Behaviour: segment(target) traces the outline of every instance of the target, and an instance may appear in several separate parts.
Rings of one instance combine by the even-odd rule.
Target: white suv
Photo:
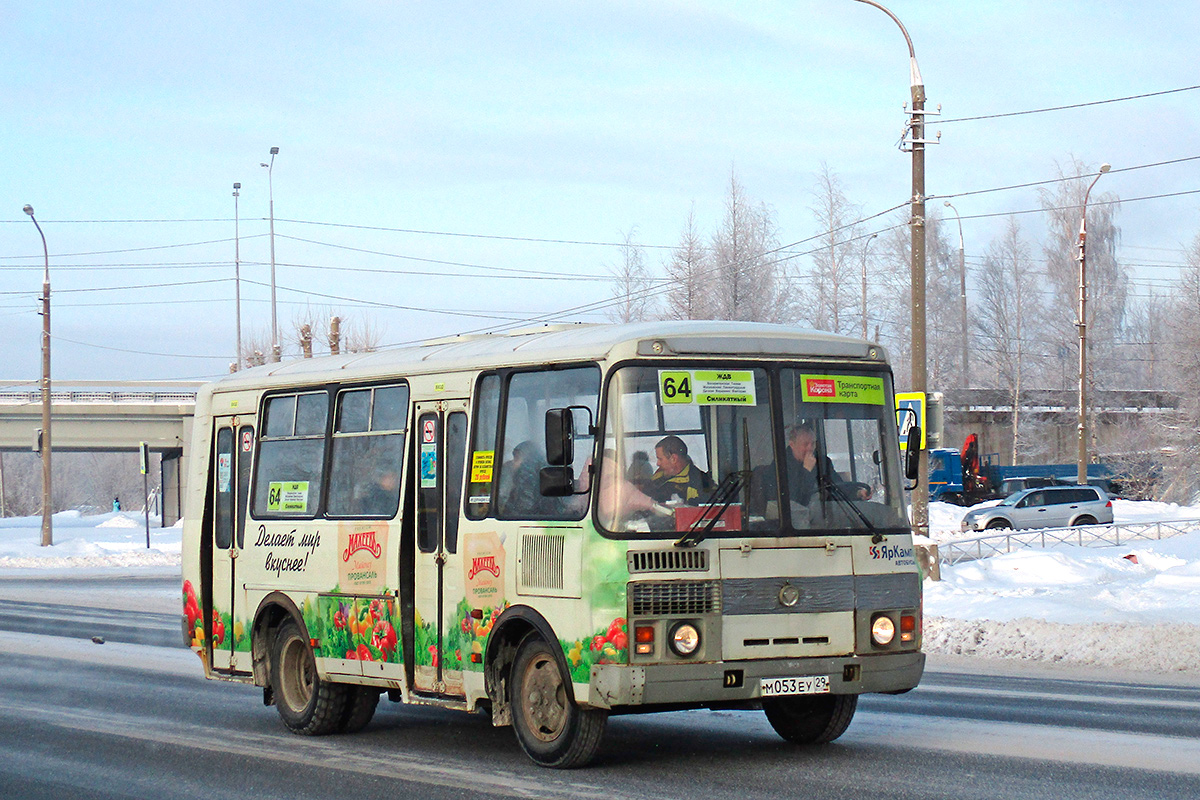
[[[1107,494],[1096,487],[1073,485],[1028,489],[1009,496],[998,505],[969,511],[963,518],[961,525],[963,531],[991,529],[1026,528],[1051,528],[1098,524],[1109,524],[1113,522],[1112,504]]]

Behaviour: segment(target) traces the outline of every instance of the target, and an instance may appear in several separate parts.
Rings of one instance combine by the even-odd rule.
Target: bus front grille
[[[628,567],[630,573],[694,571],[705,572],[709,570],[709,550],[689,548],[673,548],[668,550],[630,551],[628,555]]]
[[[636,616],[693,615],[719,613],[721,608],[720,584],[714,581],[670,581],[666,582],[636,582],[629,585],[631,601],[631,613]]]

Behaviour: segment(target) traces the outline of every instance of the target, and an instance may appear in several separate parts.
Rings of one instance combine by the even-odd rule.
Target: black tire
[[[535,763],[547,767],[565,769],[586,766],[598,752],[606,725],[607,712],[600,709],[584,709],[576,705],[571,695],[568,680],[549,645],[534,632],[521,641],[509,680],[513,724],[518,741],[525,752]]]
[[[305,735],[324,735],[339,731],[346,708],[346,686],[323,680],[319,675],[309,641],[295,621],[290,619],[280,625],[272,643],[271,660],[271,683],[276,706],[284,725],[292,732]]]
[[[1008,521],[1001,519],[996,519],[991,521],[987,524],[986,529],[998,530],[999,529],[1012,529],[1012,525]]]
[[[346,686],[346,700],[338,731],[342,733],[355,733],[360,731],[371,721],[378,705],[381,693],[379,689],[366,686]]]
[[[951,492],[950,493],[946,493],[941,496],[940,501],[949,504],[960,506],[965,506],[966,504],[961,495]]]
[[[848,727],[856,710],[858,695],[790,696],[763,699],[763,709],[770,724],[783,739],[796,744],[807,745],[824,744],[839,738]]]
[[[1090,516],[1081,516],[1072,523],[1073,526],[1084,526],[1097,524],[1097,520]]]

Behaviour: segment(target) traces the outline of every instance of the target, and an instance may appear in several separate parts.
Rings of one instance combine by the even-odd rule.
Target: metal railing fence
[[[1200,519],[1177,519],[1152,522],[1102,524],[1064,528],[1013,530],[971,538],[942,542],[936,546],[942,567],[1003,554],[1030,547],[1049,548],[1057,546],[1116,546],[1138,540],[1161,540],[1200,530]]]

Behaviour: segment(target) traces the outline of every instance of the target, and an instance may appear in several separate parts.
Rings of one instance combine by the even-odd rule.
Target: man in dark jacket
[[[658,468],[645,491],[651,497],[662,504],[673,500],[688,505],[697,505],[705,501],[713,488],[713,481],[707,473],[697,467],[688,454],[686,444],[677,435],[666,436],[656,444],[655,451]]]
[[[802,505],[808,505],[820,487],[821,476],[833,484],[842,485],[848,483],[834,468],[831,460],[826,456],[821,456],[824,462],[818,471],[818,456],[816,450],[816,435],[812,428],[807,425],[794,425],[787,429],[786,471],[788,482],[788,495],[791,500]],[[870,491],[859,486],[857,495],[858,499],[867,499]]]

